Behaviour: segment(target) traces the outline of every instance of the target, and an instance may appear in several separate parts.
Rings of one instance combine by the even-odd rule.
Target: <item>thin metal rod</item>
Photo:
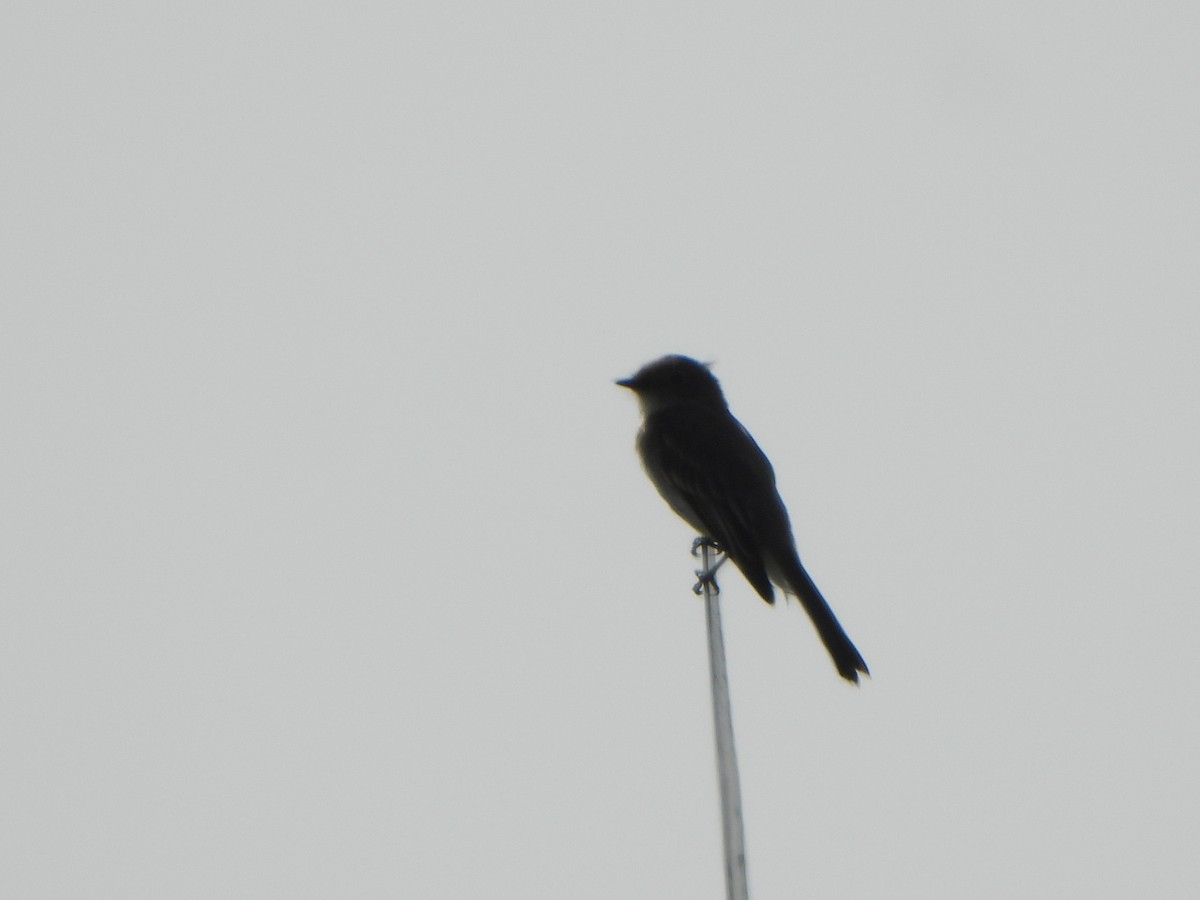
[[[718,592],[715,580],[711,546],[706,542],[701,545],[703,573],[701,580],[705,600],[714,719],[722,818],[727,900],[748,900],[743,820],[739,778],[732,725],[731,710]]]

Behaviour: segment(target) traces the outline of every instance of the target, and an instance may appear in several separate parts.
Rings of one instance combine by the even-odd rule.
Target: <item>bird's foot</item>
[[[697,595],[704,593],[707,588],[711,588],[713,594],[719,594],[719,588],[715,577],[718,570],[726,561],[727,557],[716,542],[710,538],[702,536],[695,539],[692,546],[692,555],[697,556],[703,555],[707,558],[710,551],[716,554],[716,560],[705,569],[694,570],[698,582],[693,587],[693,592]]]

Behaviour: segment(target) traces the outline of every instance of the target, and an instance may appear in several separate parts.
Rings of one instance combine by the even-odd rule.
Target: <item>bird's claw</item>
[[[693,570],[698,580],[693,586],[693,593],[699,596],[705,591],[706,587],[711,587],[712,594],[719,594],[720,590],[715,578],[715,568],[707,571],[701,569]]]
[[[710,586],[713,594],[719,594],[719,587],[716,581],[716,573],[728,558],[723,552],[717,543],[710,538],[700,537],[693,542],[692,555],[699,555],[699,551],[706,548],[715,552],[716,556],[715,562],[707,569],[698,569],[693,571],[697,578],[697,582],[693,587],[693,592],[697,595],[702,594]]]

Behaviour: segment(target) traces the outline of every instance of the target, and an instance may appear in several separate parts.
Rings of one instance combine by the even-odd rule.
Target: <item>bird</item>
[[[633,376],[614,382],[636,393],[644,420],[635,443],[645,472],[669,507],[705,538],[713,542],[734,563],[765,602],[774,604],[774,586],[797,598],[814,625],[840,676],[858,685],[860,674],[870,675],[866,664],[799,559],[786,506],[778,493],[773,466],[748,431],[730,412],[719,382],[707,365],[682,355],[668,355],[643,365]]]

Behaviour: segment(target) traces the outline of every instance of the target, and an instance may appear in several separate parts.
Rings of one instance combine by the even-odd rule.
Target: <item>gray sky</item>
[[[701,603],[691,595],[690,531],[656,497],[633,456],[636,404],[610,382],[666,351],[714,360],[732,406],[774,461],[804,559],[875,676],[857,691],[839,680],[797,604],[769,608],[729,569],[723,597],[753,896],[767,898],[1196,897],[1200,791],[1195,652],[1200,593],[1200,310],[1200,13],[1194,4],[406,4],[10,4],[2,15],[3,134],[0,376],[6,437],[0,445],[0,896],[27,898],[721,898],[723,886]]]

